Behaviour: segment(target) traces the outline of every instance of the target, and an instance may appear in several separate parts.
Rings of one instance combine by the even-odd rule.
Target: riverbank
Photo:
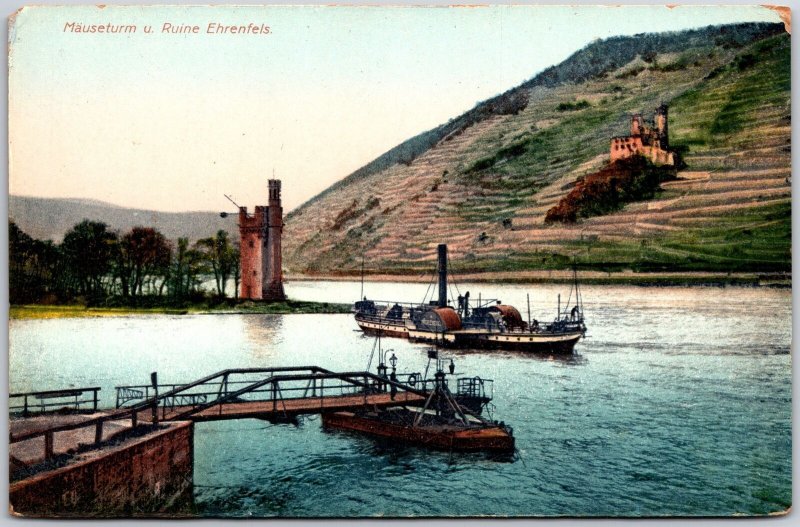
[[[215,315],[226,314],[324,314],[351,313],[351,304],[287,300],[283,302],[265,303],[246,301],[231,306],[227,305],[212,306],[200,305],[189,306],[185,308],[157,307],[89,307],[82,305],[27,305],[11,306],[9,312],[9,319],[35,319],[88,318],[130,316],[159,314],[168,315],[203,314]]]
[[[706,272],[677,272],[639,273],[631,271],[613,272],[591,271],[578,271],[578,278],[581,284],[602,285],[673,286],[723,286],[774,287],[791,288],[791,273],[728,273]],[[505,272],[459,273],[454,277],[461,283],[549,284],[570,283],[574,281],[573,270],[532,270],[530,271]],[[431,281],[431,273],[396,274],[364,272],[364,282],[403,282],[426,283]],[[337,273],[308,275],[292,274],[285,277],[289,281],[361,281],[361,272],[355,271]]]

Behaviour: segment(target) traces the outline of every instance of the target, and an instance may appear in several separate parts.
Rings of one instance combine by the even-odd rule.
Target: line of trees
[[[35,239],[23,232],[13,221],[9,221],[9,299],[12,304],[48,302],[55,303],[82,301],[90,305],[133,305],[150,304],[179,305],[211,298],[219,300],[227,297],[227,284],[232,278],[234,282],[233,298],[238,300],[239,276],[239,251],[222,229],[214,236],[191,243],[187,238],[179,238],[175,245],[155,228],[138,226],[123,234],[110,230],[105,223],[85,220],[73,227],[65,236],[61,244]],[[202,284],[213,281],[213,291],[206,291]]]

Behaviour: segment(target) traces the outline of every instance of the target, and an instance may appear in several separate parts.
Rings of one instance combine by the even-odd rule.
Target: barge
[[[387,381],[386,385],[394,391],[400,378],[405,377],[407,385],[411,385],[411,380],[428,394],[422,407],[401,404],[383,409],[367,408],[321,414],[324,428],[354,432],[428,448],[460,452],[514,452],[515,446],[512,428],[502,423],[485,418],[480,415],[492,399],[484,390],[486,381],[476,377],[458,379],[456,395],[450,391],[443,366],[436,350],[430,350],[428,359],[437,359],[437,370],[432,380],[420,378],[419,374],[395,375],[396,358],[392,356],[392,374],[386,377],[386,368],[382,360],[378,367],[379,375]],[[451,359],[450,370],[452,376],[455,368]]]
[[[428,420],[417,427],[410,424],[418,414],[411,409],[394,408],[385,411],[357,413],[347,412],[322,414],[322,423],[324,427],[366,434],[375,437],[384,438],[433,449],[461,452],[513,452],[515,448],[514,439],[504,426],[496,425],[485,426],[478,424],[466,427],[452,424],[445,421],[439,422]]]

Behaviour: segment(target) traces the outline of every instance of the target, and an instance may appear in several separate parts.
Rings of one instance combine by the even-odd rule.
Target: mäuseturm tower
[[[249,215],[246,207],[239,207],[240,249],[241,283],[240,298],[273,301],[285,300],[282,275],[281,238],[283,225],[281,199],[281,181],[272,179],[268,181],[269,202],[267,206],[256,206],[253,214]]]

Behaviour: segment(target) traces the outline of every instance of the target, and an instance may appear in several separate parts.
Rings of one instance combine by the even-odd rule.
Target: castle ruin
[[[268,206],[256,206],[253,214],[249,215],[246,207],[239,207],[240,251],[240,267],[241,273],[240,298],[254,300],[279,301],[286,299],[283,286],[282,271],[281,238],[283,225],[281,199],[281,180],[269,179],[268,184],[269,199]]]
[[[668,127],[668,106],[662,103],[656,110],[653,126],[646,124],[640,114],[634,114],[631,119],[631,132],[629,136],[612,137],[610,149],[610,161],[612,162],[637,155],[641,155],[657,165],[675,165],[675,154],[669,150]]]

